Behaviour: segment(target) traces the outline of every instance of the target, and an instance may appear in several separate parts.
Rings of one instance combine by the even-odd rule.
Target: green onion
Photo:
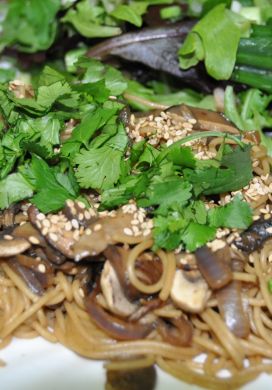
[[[243,65],[236,65],[233,73],[231,77],[232,80],[237,82],[249,85],[249,86],[261,89],[269,93],[272,93],[272,70],[270,71],[266,69],[260,69],[247,66]]]

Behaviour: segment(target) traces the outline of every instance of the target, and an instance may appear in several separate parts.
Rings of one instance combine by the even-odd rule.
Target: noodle
[[[241,288],[241,296],[249,323],[249,334],[242,338],[234,335],[221,316],[220,299],[213,290],[207,297],[204,309],[200,312],[187,311],[176,303],[171,292],[177,269],[183,271],[184,264],[178,260],[176,253],[159,250],[155,253],[152,252],[153,240],[150,234],[132,237],[121,233],[110,238],[118,243],[117,248],[125,252],[126,279],[118,282],[122,288],[133,289],[137,292],[136,298],[129,303],[136,306],[136,317],[129,323],[155,324],[147,337],[136,340],[118,339],[105,331],[96,318],[90,316],[86,309],[86,301],[89,297],[89,292],[84,288],[80,273],[76,268],[92,267],[91,263],[81,266],[80,262],[66,269],[56,266],[49,286],[41,296],[37,295],[29,289],[23,280],[3,258],[0,262],[0,348],[4,348],[11,342],[12,337],[29,338],[40,336],[53,343],[60,343],[86,358],[106,360],[105,367],[109,370],[129,370],[146,367],[156,364],[170,374],[184,381],[210,389],[234,389],[254,379],[262,372],[272,373],[272,363],[267,363],[266,359],[272,359],[272,299],[267,284],[272,275],[271,255],[272,245],[268,241],[261,249],[250,254],[247,261],[245,254],[230,245],[233,256],[243,264],[242,270],[232,272],[232,277]],[[254,145],[251,151],[257,185],[260,178],[271,188],[272,179],[270,175],[271,158],[267,157],[264,147]],[[159,330],[159,323],[167,324],[169,331],[183,320],[192,330],[192,336],[189,344],[182,346],[169,341]],[[266,214],[266,208],[272,193],[255,193],[242,189],[244,196],[253,208],[256,219]],[[95,304],[105,313],[111,312],[110,302],[100,289],[100,283],[92,285]],[[155,271],[160,275],[151,282],[145,275],[144,266],[151,267],[155,264],[160,266]],[[205,146],[209,152],[217,153],[223,138],[214,138]],[[199,273],[194,262],[188,262],[187,266],[191,273]],[[228,203],[227,194],[220,194],[220,201],[223,206]],[[124,323],[131,318],[130,313],[121,318]],[[222,370],[227,370],[227,376],[222,378]],[[120,270],[114,268],[108,260],[118,277]],[[129,295],[125,293],[123,299],[129,300]],[[234,140],[223,140],[232,145]],[[229,234],[238,234],[236,230]]]

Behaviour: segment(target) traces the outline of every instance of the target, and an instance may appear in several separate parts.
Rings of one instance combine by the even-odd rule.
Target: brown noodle
[[[272,373],[272,363],[268,363],[263,359],[272,359],[272,300],[266,283],[272,274],[270,261],[272,245],[268,241],[261,251],[252,253],[243,272],[234,272],[234,279],[242,282],[244,287],[243,295],[248,307],[251,328],[250,335],[245,339],[239,339],[230,331],[217,311],[217,301],[213,295],[201,315],[186,313],[195,330],[191,347],[180,347],[165,343],[155,329],[146,339],[134,341],[116,341],[98,328],[85,310],[84,299],[79,281],[61,272],[56,273],[53,286],[42,297],[38,297],[29,290],[21,279],[3,259],[0,263],[0,348],[5,348],[10,342],[13,336],[24,338],[40,336],[53,343],[59,342],[81,355],[93,359],[101,359],[107,361],[106,367],[113,370],[145,367],[155,363],[164,370],[181,380],[211,389],[230,389],[239,387],[255,378],[262,372]],[[159,250],[157,254],[162,263],[163,271],[160,279],[152,285],[145,284],[137,276],[135,269],[135,262],[142,253],[149,250],[152,245],[152,238],[134,238],[125,236],[117,239],[131,246],[127,261],[128,273],[131,283],[141,292],[147,294],[158,293],[161,301],[167,301],[164,307],[155,309],[152,313],[158,317],[178,318],[183,312],[168,301],[176,266],[175,254]],[[271,158],[267,157],[263,148],[258,146],[252,146],[252,156],[254,161],[259,160],[259,165],[254,169],[257,175],[267,176],[270,172]],[[257,215],[269,197],[263,196],[260,200],[249,200]],[[221,141],[217,139],[211,142],[211,150],[215,150]],[[220,376],[221,369],[228,369],[226,377]],[[202,361],[196,359],[202,353],[206,354]],[[268,184],[272,182],[271,176],[267,178]]]

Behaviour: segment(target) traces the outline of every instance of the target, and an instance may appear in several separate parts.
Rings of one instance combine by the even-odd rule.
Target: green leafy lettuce
[[[226,4],[219,4],[213,8],[202,18],[198,21],[186,38],[179,52],[179,59],[181,68],[186,69],[196,65],[200,61],[204,60],[206,69],[209,75],[218,80],[225,80],[229,79],[234,68],[239,41],[242,34],[242,30],[248,27],[248,23],[236,14],[226,8]]]

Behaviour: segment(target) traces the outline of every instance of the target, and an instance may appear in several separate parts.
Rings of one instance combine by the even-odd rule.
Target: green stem
[[[272,39],[268,38],[258,37],[259,38],[240,39],[239,46],[236,59],[237,64],[245,65],[259,68],[272,70]]]
[[[241,83],[257,88],[261,89],[269,93],[272,93],[272,71],[264,69],[259,69],[243,65],[236,65],[233,73],[231,77],[232,80]]]

